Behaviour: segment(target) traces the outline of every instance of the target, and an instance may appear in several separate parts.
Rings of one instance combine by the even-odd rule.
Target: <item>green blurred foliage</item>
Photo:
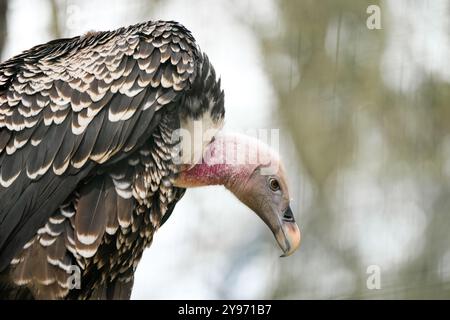
[[[384,2],[351,0],[306,1],[278,0],[281,29],[275,34],[258,32],[258,25],[253,25],[259,36],[266,60],[266,66],[277,94],[280,116],[293,138],[300,161],[314,187],[313,204],[307,213],[308,221],[302,226],[304,238],[297,267],[285,265],[284,270],[291,277],[282,277],[272,297],[333,297],[315,295],[304,287],[302,278],[312,276],[320,280],[321,274],[309,275],[302,273],[303,259],[316,259],[318,252],[325,257],[320,263],[341,264],[356,277],[356,286],[347,288],[343,297],[362,298],[450,298],[449,285],[442,280],[439,267],[450,242],[450,197],[448,177],[443,174],[446,154],[442,150],[450,131],[450,84],[429,73],[424,73],[421,84],[412,92],[393,89],[386,85],[382,76],[382,60],[390,27],[389,14]],[[383,140],[382,154],[372,155],[381,162],[381,169],[374,173],[381,189],[393,181],[411,181],[420,192],[415,202],[425,213],[428,221],[422,239],[424,246],[417,256],[414,248],[405,248],[405,262],[384,274],[385,290],[368,291],[365,286],[367,276],[357,251],[341,248],[333,232],[338,225],[346,224],[345,216],[336,212],[335,194],[339,191],[339,174],[358,165],[356,160],[365,140],[360,138],[364,133],[366,121],[379,131]],[[370,31],[366,26],[368,4],[378,4],[381,8],[383,29]]]

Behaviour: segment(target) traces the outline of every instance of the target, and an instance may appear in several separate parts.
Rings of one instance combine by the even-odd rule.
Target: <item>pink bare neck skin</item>
[[[257,167],[264,166],[278,166],[279,162],[278,156],[266,145],[258,140],[244,135],[232,134],[227,134],[216,137],[214,141],[208,145],[201,162],[180,173],[174,182],[174,185],[179,187],[188,188],[212,185],[223,185],[229,189],[237,189],[240,185],[244,186]]]

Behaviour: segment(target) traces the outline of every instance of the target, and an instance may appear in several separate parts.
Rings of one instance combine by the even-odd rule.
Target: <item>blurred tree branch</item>
[[[1,58],[6,39],[7,33],[7,0],[0,0],[0,60],[1,62]]]
[[[59,7],[57,1],[58,0],[50,0],[51,12],[52,19],[51,20],[51,34],[56,38],[61,38],[62,36],[62,32],[59,19]]]

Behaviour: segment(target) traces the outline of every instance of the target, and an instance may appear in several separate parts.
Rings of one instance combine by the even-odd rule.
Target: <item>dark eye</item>
[[[272,191],[278,191],[280,190],[280,186],[278,181],[276,179],[272,178],[270,179],[269,180],[269,186]]]

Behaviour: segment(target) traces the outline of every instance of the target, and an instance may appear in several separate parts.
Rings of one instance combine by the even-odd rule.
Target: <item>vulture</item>
[[[167,220],[187,188],[211,185],[223,185],[262,219],[274,235],[285,256],[290,255],[300,244],[300,233],[289,205],[290,201],[285,171],[277,153],[264,143],[248,136],[221,132],[224,119],[224,94],[208,57],[201,51],[191,33],[182,25],[173,21],[150,21],[112,31],[94,32],[71,38],[54,40],[34,47],[0,64],[0,299],[130,299],[134,275],[144,249],[152,243],[153,235]]]

